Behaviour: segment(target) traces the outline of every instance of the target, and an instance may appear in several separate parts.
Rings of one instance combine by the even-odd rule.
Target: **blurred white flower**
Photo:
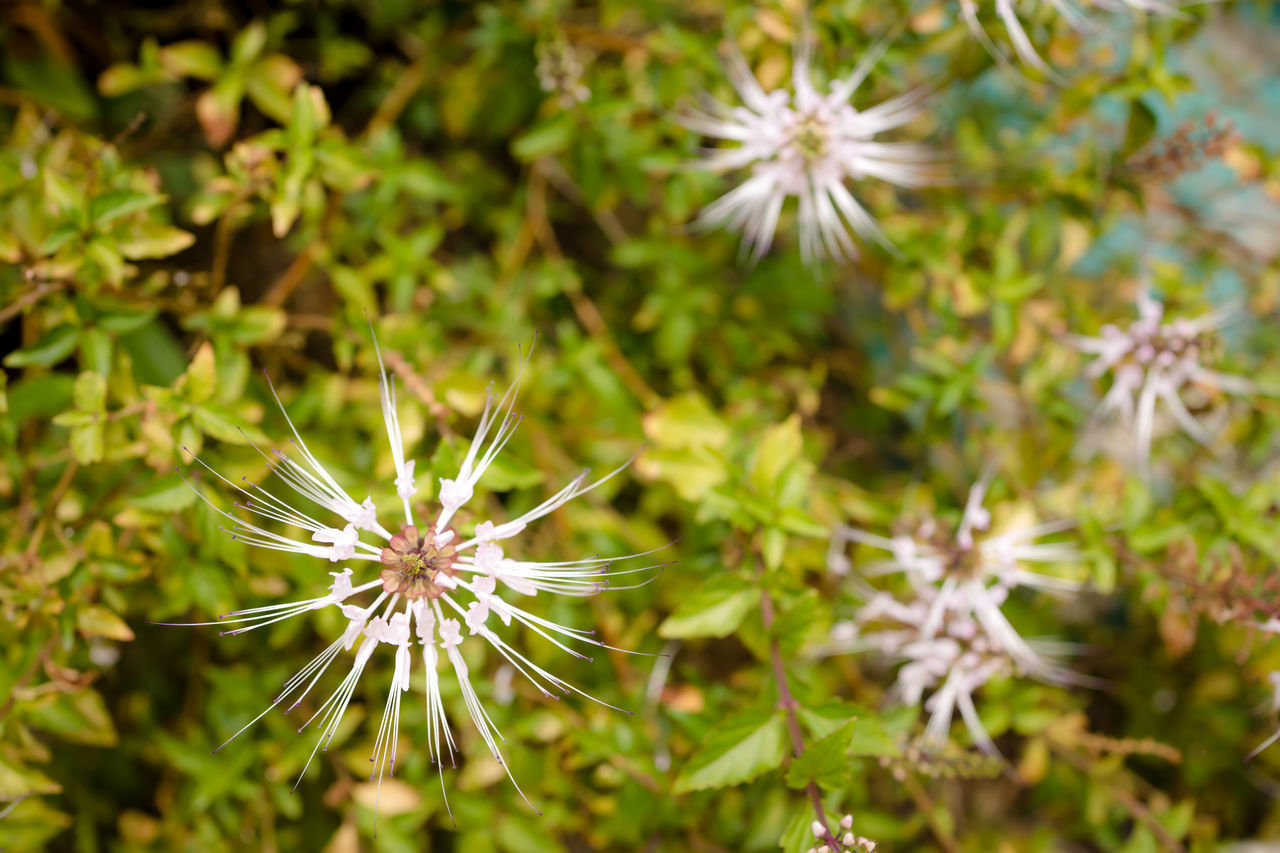
[[[991,0],[994,11],[1006,30],[1017,57],[1026,64],[1037,68],[1047,74],[1054,74],[1034,47],[1020,16],[1028,14],[1041,4],[1041,0]],[[1004,55],[992,41],[980,20],[981,8],[980,0],[958,0],[961,16],[972,34],[978,39],[991,55],[1002,63],[1006,61]],[[1150,14],[1182,15],[1174,6],[1159,0],[1098,0],[1097,5],[1116,11],[1128,9]],[[1077,30],[1085,29],[1089,23],[1085,15],[1073,0],[1043,0]]]
[[[1264,709],[1273,715],[1280,713],[1280,672],[1270,672],[1268,676],[1272,693]],[[1249,753],[1244,760],[1249,761],[1280,739],[1280,729],[1277,730]],[[1272,619],[1267,624],[1262,626],[1264,630],[1274,633],[1280,633],[1280,629],[1276,624],[1278,620]]]
[[[699,165],[714,171],[750,170],[744,182],[703,210],[696,223],[707,228],[723,226],[743,234],[742,251],[756,261],[769,249],[786,198],[798,198],[801,253],[808,263],[825,256],[838,260],[855,257],[857,250],[848,230],[892,248],[871,216],[849,191],[847,182],[870,177],[910,188],[935,182],[932,151],[918,144],[877,141],[876,137],[911,121],[923,112],[924,91],[913,91],[859,112],[848,102],[884,51],[883,45],[870,50],[850,75],[833,82],[826,94],[819,93],[811,78],[812,46],[803,41],[794,56],[791,93],[781,89],[766,93],[736,48],[729,48],[727,74],[744,105],[732,107],[705,95],[705,109],[689,111],[680,119],[686,127],[709,138],[737,143],[736,147],[711,149]]]
[[[865,601],[851,622],[839,622],[832,631],[830,651],[872,651],[900,663],[892,695],[906,705],[921,705],[930,713],[925,742],[933,749],[945,744],[954,715],[958,710],[975,744],[993,756],[997,751],[978,718],[973,695],[996,675],[1025,673],[1055,683],[1081,683],[1086,680],[1059,666],[1052,658],[1067,648],[1063,644],[1022,638],[1001,609],[1011,590],[1022,586],[1064,596],[1080,589],[1079,582],[1034,570],[1033,564],[1078,560],[1078,552],[1065,543],[1037,543],[1038,538],[1067,529],[1071,522],[1060,521],[1020,527],[997,534],[990,533],[991,515],[983,506],[990,471],[971,488],[961,520],[952,534],[931,518],[918,528],[917,535],[888,538],[850,527],[839,528],[833,537],[827,564],[847,574],[848,561],[843,552],[851,542],[889,552],[890,558],[864,566],[861,574],[870,577],[902,573],[909,589],[902,598],[864,585]]]
[[[535,48],[537,62],[535,70],[540,86],[545,93],[554,94],[562,108],[569,109],[590,99],[591,92],[583,81],[583,64],[574,48],[563,36],[558,34],[552,38],[538,42]]]
[[[1131,436],[1131,456],[1144,469],[1149,463],[1158,410],[1162,406],[1178,428],[1205,445],[1212,437],[1185,402],[1183,395],[1228,393],[1242,395],[1271,394],[1276,391],[1255,381],[1214,370],[1210,367],[1219,349],[1218,331],[1233,322],[1238,310],[1235,304],[1219,308],[1199,318],[1163,322],[1164,307],[1143,290],[1138,299],[1139,319],[1123,330],[1111,323],[1101,328],[1099,337],[1071,336],[1071,342],[1079,351],[1096,357],[1086,366],[1085,375],[1095,379],[1111,373],[1111,386],[1095,410],[1092,420],[1095,425],[1114,417]]]
[[[371,756],[380,790],[384,769],[394,775],[402,695],[409,690],[414,646],[423,666],[427,716],[426,745],[442,776],[445,758],[452,763],[457,746],[446,718],[440,683],[441,666],[457,680],[466,709],[493,757],[512,776],[498,745],[503,738],[478,699],[460,645],[482,640],[549,699],[572,692],[600,702],[527,658],[496,633],[516,623],[575,657],[591,660],[568,644],[610,648],[587,631],[555,624],[510,602],[500,591],[517,598],[545,593],[587,597],[609,586],[609,577],[632,575],[655,567],[610,571],[614,558],[537,562],[508,557],[502,545],[537,520],[614,477],[625,465],[589,485],[585,470],[558,492],[526,513],[506,522],[480,521],[469,538],[450,523],[513,433],[520,419],[513,410],[520,376],[499,400],[491,392],[468,450],[453,479],[441,479],[440,504],[431,520],[417,521],[409,503],[416,491],[413,460],[406,458],[397,416],[394,384],[388,377],[379,352],[381,405],[395,467],[395,487],[404,519],[384,527],[370,497],[358,504],[314,456],[290,420],[297,460],[276,449],[263,457],[293,494],[282,497],[244,479],[244,486],[212,473],[243,497],[237,506],[249,514],[302,530],[302,535],[272,533],[257,523],[217,510],[231,521],[230,535],[249,544],[351,565],[331,574],[328,591],[310,598],[235,611],[210,624],[240,624],[224,633],[238,634],[332,605],[348,620],[346,630],[289,681],[265,711],[235,734],[232,739],[288,698],[290,711],[307,697],[334,661],[350,651],[347,676],[298,731],[316,722],[321,733],[306,765],[332,741],[364,670],[378,649],[394,655],[392,682]],[[307,501],[342,520],[333,526],[314,517]]]

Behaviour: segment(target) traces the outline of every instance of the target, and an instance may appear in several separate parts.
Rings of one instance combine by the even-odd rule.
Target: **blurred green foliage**
[[[1280,835],[1280,748],[1241,764],[1278,721],[1258,712],[1280,645],[1250,627],[1270,613],[1280,501],[1277,400],[1209,400],[1222,425],[1211,449],[1174,435],[1160,440],[1151,484],[1078,441],[1100,392],[1063,336],[1129,320],[1142,278],[1177,312],[1197,313],[1239,294],[1252,319],[1233,330],[1223,357],[1236,372],[1274,381],[1280,247],[1265,223],[1280,221],[1280,114],[1242,106],[1280,91],[1275,4],[1216,4],[1171,17],[1094,10],[1095,27],[1075,30],[1045,2],[1026,8],[1028,30],[1061,79],[1000,67],[943,0],[811,3],[819,70],[844,73],[873,42],[891,40],[863,93],[877,102],[918,84],[936,91],[929,114],[909,130],[947,155],[950,183],[912,194],[867,181],[857,189],[900,253],[868,248],[854,265],[802,267],[788,212],[772,253],[752,268],[738,263],[736,238],[687,226],[732,180],[686,168],[702,142],[670,119],[701,91],[728,94],[717,45],[731,37],[767,86],[784,85],[804,14],[800,3],[374,3],[7,3],[0,21],[0,497],[0,850],[113,850],[802,850],[813,844],[808,786],[885,850],[1213,850],[1220,841]],[[252,446],[288,438],[262,368],[315,453],[357,489],[391,482],[366,315],[403,389],[400,417],[425,488],[460,459],[489,381],[509,377],[519,349],[540,334],[520,403],[527,420],[479,500],[519,513],[588,463],[605,471],[644,448],[631,473],[529,532],[528,553],[543,560],[642,551],[678,538],[677,563],[656,584],[583,601],[539,601],[547,617],[658,658],[610,654],[587,664],[524,637],[532,660],[633,716],[577,700],[546,704],[526,685],[499,702],[495,659],[476,666],[478,690],[509,744],[511,768],[544,815],[532,814],[462,723],[463,762],[445,775],[457,828],[451,826],[425,752],[421,703],[406,702],[397,779],[384,783],[376,843],[367,761],[390,674],[373,666],[323,762],[290,793],[313,742],[276,713],[214,755],[342,625],[328,610],[240,638],[158,626],[315,592],[327,565],[244,549],[177,474],[189,449],[232,480],[266,471]],[[874,659],[815,654],[858,597],[825,567],[828,532],[841,522],[887,528],[904,509],[952,511],[992,457],[1000,512],[1073,518],[1094,591],[1071,604],[1033,596],[1010,602],[1020,629],[1082,644],[1073,666],[1108,683],[1076,691],[1007,677],[983,690],[978,710],[1011,766],[992,766],[958,728],[946,753],[919,753],[917,712],[884,702],[888,676]],[[1238,134],[1210,158],[1169,146],[1183,120],[1202,128],[1206,103],[1237,119]],[[772,651],[780,652],[805,749],[795,758]],[[560,91],[540,87],[539,58],[573,56],[556,71]],[[992,3],[982,4],[989,33],[1007,46]],[[456,687],[445,702],[464,721]]]

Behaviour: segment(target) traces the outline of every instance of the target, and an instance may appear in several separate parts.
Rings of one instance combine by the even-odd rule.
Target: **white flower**
[[[838,528],[832,540],[828,563],[844,568],[844,549],[852,542],[888,552],[890,557],[863,567],[866,576],[902,573],[910,590],[903,599],[863,584],[866,601],[854,616],[855,631],[842,621],[833,632],[830,653],[871,650],[901,663],[894,689],[895,697],[909,705],[923,705],[930,714],[925,743],[935,747],[946,742],[954,714],[958,710],[976,745],[993,755],[996,749],[981,724],[973,704],[973,694],[996,675],[1023,671],[1046,681],[1077,684],[1086,681],[1051,661],[1058,645],[1023,639],[1001,609],[1012,588],[1025,587],[1066,595],[1080,588],[1078,582],[1032,569],[1033,564],[1076,560],[1076,551],[1063,543],[1036,543],[1040,537],[1066,529],[1070,523],[1058,521],[1018,527],[1000,533],[990,532],[992,514],[982,505],[993,469],[989,469],[971,489],[964,510],[952,536],[932,518],[923,525],[918,539],[898,536],[891,539],[851,527]]]
[[[873,853],[876,847],[876,842],[864,837],[855,835],[851,830],[853,823],[852,815],[844,815],[840,821],[839,826],[845,832],[837,839],[835,833],[829,833],[825,825],[820,821],[813,821],[810,828],[814,836],[819,839],[828,839],[828,843],[809,848],[805,853]]]
[[[610,649],[589,631],[559,625],[506,602],[499,593],[499,584],[526,596],[542,592],[575,596],[591,595],[604,587],[603,578],[641,573],[657,566],[611,572],[613,560],[598,558],[539,563],[509,558],[495,540],[514,537],[528,524],[611,479],[626,465],[588,485],[585,471],[549,499],[515,519],[499,524],[484,519],[475,525],[475,536],[464,540],[448,525],[519,423],[513,409],[519,378],[499,400],[491,392],[464,460],[454,479],[442,479],[441,504],[434,518],[416,522],[408,502],[414,488],[414,460],[406,458],[395,409],[395,393],[379,354],[381,403],[395,466],[394,486],[403,503],[404,521],[387,529],[378,522],[371,499],[357,505],[330,475],[293,430],[300,463],[279,452],[263,455],[291,492],[346,520],[345,527],[330,526],[310,515],[311,510],[246,480],[244,486],[212,473],[246,499],[236,505],[254,515],[303,530],[309,540],[271,532],[258,524],[218,510],[231,522],[230,534],[252,545],[349,563],[356,567],[330,573],[333,580],[327,595],[236,611],[211,624],[238,623],[229,633],[242,633],[327,606],[338,606],[348,623],[342,634],[286,684],[271,706],[241,731],[288,698],[296,708],[343,652],[354,651],[345,679],[302,727],[317,723],[321,733],[311,757],[331,743],[364,668],[381,645],[394,649],[394,675],[371,758],[379,785],[387,768],[394,775],[401,695],[410,689],[413,635],[422,651],[428,716],[427,747],[443,778],[443,764],[456,750],[440,689],[440,649],[460,688],[468,714],[494,758],[511,774],[498,745],[502,739],[474,691],[459,647],[471,637],[480,637],[548,698],[556,692],[585,694],[520,653],[491,630],[487,617],[494,613],[505,628],[517,622],[577,658],[587,657],[569,646],[575,642]]]
[[[1280,711],[1280,672],[1270,672],[1268,676],[1272,693],[1264,709],[1274,715]],[[1249,761],[1280,739],[1280,727],[1277,730],[1249,753],[1244,760]],[[1276,632],[1277,619],[1272,619],[1260,627],[1269,632]]]
[[[1164,307],[1143,290],[1138,299],[1139,318],[1124,330],[1112,325],[1103,326],[1098,337],[1072,336],[1070,341],[1080,351],[1095,357],[1086,367],[1085,376],[1096,379],[1111,373],[1112,385],[1095,410],[1092,424],[1116,417],[1123,429],[1131,432],[1131,455],[1144,470],[1149,463],[1158,410],[1161,405],[1177,426],[1201,444],[1207,444],[1212,436],[1186,405],[1182,395],[1193,390],[1247,395],[1276,393],[1270,388],[1245,378],[1222,373],[1207,366],[1218,347],[1217,331],[1233,322],[1238,308],[1230,304],[1197,318],[1164,322]]]
[[[877,141],[876,137],[911,121],[922,112],[923,91],[912,91],[860,112],[848,102],[885,49],[881,46],[871,49],[850,75],[834,82],[826,94],[819,93],[810,77],[811,47],[804,43],[796,49],[792,76],[794,93],[780,90],[765,93],[737,49],[731,49],[727,65],[728,76],[744,105],[734,108],[706,96],[706,110],[691,111],[680,119],[686,127],[707,137],[737,143],[736,147],[711,150],[701,165],[715,171],[749,169],[750,175],[737,187],[703,210],[697,222],[701,227],[725,227],[743,233],[743,252],[758,261],[769,249],[786,198],[798,198],[801,253],[809,263],[826,255],[838,260],[856,257],[856,248],[847,230],[891,248],[873,218],[848,190],[848,181],[871,178],[910,188],[933,182],[930,150],[916,144]]]
[[[993,0],[994,11],[1006,30],[1015,52],[1020,60],[1052,76],[1052,72],[1036,50],[1019,16],[1019,11],[1033,9],[1038,5],[1038,0]],[[980,0],[958,0],[961,16],[972,34],[978,39],[990,54],[1002,63],[1007,62],[1004,55],[991,40],[980,20]],[[1099,0],[1098,4],[1120,12],[1126,8],[1145,13],[1181,15],[1173,6],[1159,0]],[[1075,28],[1081,31],[1089,22],[1083,12],[1070,0],[1043,0]]]

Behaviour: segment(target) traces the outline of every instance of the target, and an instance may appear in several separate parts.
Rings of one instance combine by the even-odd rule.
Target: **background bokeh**
[[[1245,317],[1223,340],[1225,369],[1280,384],[1280,4],[1217,3],[1152,17],[1087,5],[1091,26],[1076,31],[1046,2],[1020,4],[1030,34],[1059,78],[1001,67],[965,27],[952,0],[724,2],[56,2],[0,4],[0,676],[0,850],[761,851],[810,847],[813,810],[780,739],[734,740],[747,720],[778,720],[770,642],[782,650],[808,744],[858,723],[815,773],[828,811],[890,851],[1215,851],[1220,843],[1280,836],[1280,748],[1241,761],[1280,721],[1267,710],[1280,644],[1249,627],[1279,611],[1280,400],[1208,399],[1216,442],[1206,449],[1175,433],[1158,439],[1150,483],[1098,448],[1126,439],[1083,434],[1100,392],[1064,336],[1130,320],[1145,282],[1177,313],[1197,314],[1238,297]],[[534,661],[631,715],[574,698],[548,704],[490,657],[472,670],[536,816],[477,742],[455,690],[446,696],[465,754],[445,779],[458,829],[451,828],[425,747],[422,703],[405,702],[396,780],[383,784],[376,842],[368,759],[391,673],[376,657],[331,748],[290,793],[314,742],[278,713],[212,754],[344,627],[329,610],[240,637],[152,625],[321,593],[328,563],[244,549],[178,476],[185,445],[232,479],[265,472],[248,439],[271,445],[289,437],[263,370],[313,451],[358,495],[393,493],[367,316],[400,386],[400,416],[425,489],[458,463],[491,381],[502,387],[537,336],[520,400],[524,423],[477,498],[494,513],[519,513],[588,466],[602,473],[641,452],[630,472],[528,531],[522,553],[545,560],[668,548],[678,563],[647,587],[537,604],[545,616],[658,658],[612,654],[578,662],[531,635],[519,639]],[[1072,668],[1107,682],[1094,691],[1002,678],[979,694],[979,711],[1010,766],[979,759],[960,725],[942,757],[909,748],[924,721],[884,700],[892,674],[869,657],[823,655],[831,628],[858,604],[852,585],[826,572],[827,534],[842,522],[887,530],[901,514],[957,516],[970,483],[994,460],[996,516],[1073,517],[1091,591],[1069,603],[1032,595],[1009,604],[1020,631],[1080,643]],[[772,252],[755,266],[740,262],[736,237],[691,229],[696,213],[735,180],[689,167],[703,142],[673,119],[704,90],[730,99],[719,46],[732,39],[768,87],[783,85],[807,13],[821,76],[847,72],[881,38],[891,46],[853,102],[863,108],[918,85],[935,91],[929,110],[900,135],[936,147],[950,176],[945,185],[909,193],[867,180],[854,187],[900,252],[870,247],[852,264],[803,267],[789,208]],[[994,41],[1009,46],[991,2],[978,4]],[[766,632],[761,592],[779,613]]]

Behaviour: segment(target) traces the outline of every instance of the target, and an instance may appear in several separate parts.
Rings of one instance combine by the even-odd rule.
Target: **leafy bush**
[[[1280,290],[1277,8],[1265,2],[1187,6],[944,1],[582,4],[504,1],[483,3],[201,4],[14,3],[0,22],[0,496],[0,850],[789,850],[877,841],[879,850],[1214,850],[1227,841],[1275,836],[1280,748],[1244,759],[1275,730],[1280,621],[1275,323]],[[505,388],[523,362],[520,430],[487,470],[458,526],[526,514],[588,464],[605,473],[638,454],[629,469],[520,534],[520,559],[564,560],[657,551],[646,565],[678,561],[585,599],[539,595],[518,605],[608,644],[590,660],[566,656],[530,627],[497,628],[528,661],[590,694],[551,703],[499,653],[466,653],[473,686],[504,742],[501,765],[486,748],[456,679],[439,682],[459,754],[438,780],[421,680],[412,681],[392,740],[378,739],[383,707],[398,694],[390,654],[374,657],[332,739],[294,790],[316,740],[276,712],[214,752],[280,695],[280,686],[345,630],[340,610],[327,606],[240,636],[163,625],[327,595],[331,552],[264,551],[226,533],[237,483],[268,483],[271,449],[307,447],[353,495],[397,507],[392,481],[404,471],[386,441],[373,334],[398,391],[399,431],[428,505],[463,462],[492,381]],[[872,220],[818,233],[794,198],[782,206],[766,253],[698,213],[759,170],[701,168],[757,135],[720,142],[697,117],[707,92],[732,110],[743,96],[735,51],[765,91],[791,90],[793,65],[806,60],[820,94],[866,70],[848,102],[863,112],[907,93],[914,107],[874,140],[920,145],[917,180],[839,179]],[[370,753],[396,743],[395,776],[370,778]],[[298,712],[310,717],[341,678],[330,673]],[[858,257],[831,262],[832,248],[848,230]],[[1087,367],[1127,332],[1133,348]],[[1183,358],[1209,373],[1173,376]],[[831,154],[818,139],[803,168]]]

